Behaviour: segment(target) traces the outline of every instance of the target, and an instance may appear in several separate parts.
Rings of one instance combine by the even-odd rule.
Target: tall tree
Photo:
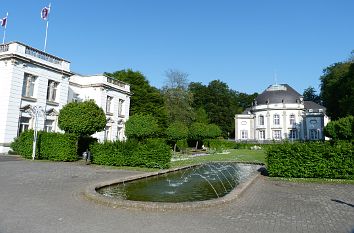
[[[324,69],[324,74],[320,77],[321,83],[321,92],[320,96],[323,101],[323,105],[327,108],[327,113],[333,120],[350,115],[354,115],[354,62],[340,62],[332,65]]]
[[[129,70],[124,70],[118,71],[111,73],[104,73],[108,76],[130,84],[130,88],[133,93],[130,104],[130,115],[132,116],[136,114],[150,114],[154,116],[158,121],[159,125],[164,128],[166,127],[167,113],[165,108],[164,101],[163,97],[158,89],[150,85],[149,82],[141,72]]]
[[[194,116],[193,109],[191,105],[192,101],[192,97],[188,89],[188,74],[177,70],[167,70],[166,73],[166,78],[165,84],[162,88],[162,93],[164,97],[165,103],[165,107],[167,111],[168,117],[168,124],[175,122],[180,122],[186,125],[190,125],[193,120]]]
[[[314,87],[310,86],[309,87],[305,89],[303,93],[303,97],[305,101],[312,101],[318,104],[321,104],[321,100],[319,95],[316,94],[316,89],[315,91]]]

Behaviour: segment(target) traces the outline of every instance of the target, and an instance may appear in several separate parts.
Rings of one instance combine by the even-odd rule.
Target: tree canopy
[[[125,133],[129,140],[130,139],[136,139],[140,141],[141,141],[148,138],[158,137],[157,136],[160,130],[157,120],[151,115],[147,114],[136,114],[132,116],[131,116],[125,125]]]
[[[323,101],[323,105],[327,108],[327,115],[334,119],[338,119],[350,115],[354,115],[354,63],[350,62],[339,62],[341,63],[336,63],[324,69],[324,73],[321,77],[321,97]]]
[[[95,132],[104,131],[106,124],[106,116],[102,108],[98,107],[98,105],[92,100],[81,102],[73,102],[69,103],[62,108],[59,113],[58,121],[58,125],[60,129],[65,131],[67,133],[73,133],[80,136],[85,136],[94,134]]]
[[[319,95],[316,94],[316,89],[315,91],[314,87],[310,86],[308,88],[304,90],[303,95],[304,100],[307,101],[312,101],[318,104],[321,104],[321,100]]]

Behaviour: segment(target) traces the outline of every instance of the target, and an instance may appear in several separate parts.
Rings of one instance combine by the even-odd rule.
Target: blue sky
[[[154,87],[161,87],[166,79],[165,70],[176,69],[189,74],[189,81],[206,83],[218,79],[228,84],[230,88],[245,93],[261,92],[269,85],[275,83],[275,75],[278,83],[287,83],[301,93],[305,88],[312,86],[318,89],[323,69],[331,64],[347,59],[354,48],[354,0],[296,0],[291,1],[277,0],[165,0],[112,0],[90,1],[54,0],[50,1],[36,0],[27,1],[13,0],[1,2],[0,17],[9,13],[5,42],[18,41],[43,50],[45,33],[45,23],[40,17],[40,10],[51,2],[52,6],[49,21],[47,52],[71,61],[71,71],[85,75],[116,71],[129,68],[142,72]]]

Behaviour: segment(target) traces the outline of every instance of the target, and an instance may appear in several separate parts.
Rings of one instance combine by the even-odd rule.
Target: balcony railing
[[[120,87],[125,88],[125,83],[122,82],[118,80],[108,77],[107,78],[107,82],[110,83],[111,83]]]
[[[41,51],[30,47],[28,47],[26,45],[25,54],[27,54],[41,59],[55,64],[59,64],[60,65],[62,61],[61,59],[55,57]]]
[[[5,44],[1,45],[0,46],[0,52],[7,52],[9,49],[9,45],[7,44],[3,45]]]

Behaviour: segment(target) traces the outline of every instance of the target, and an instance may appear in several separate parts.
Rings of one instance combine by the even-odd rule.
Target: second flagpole
[[[47,38],[48,31],[48,27],[49,21],[47,21],[46,24],[46,32],[45,37],[44,48],[44,52],[46,52]]]

